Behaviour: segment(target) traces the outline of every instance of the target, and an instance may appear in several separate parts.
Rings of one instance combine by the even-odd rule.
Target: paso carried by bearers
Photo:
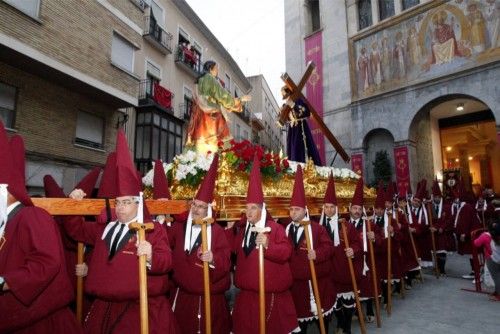
[[[139,295],[139,278],[138,257],[146,255],[147,275],[147,304],[149,329],[151,333],[178,333],[177,328],[167,295],[169,285],[167,272],[172,268],[172,256],[165,229],[155,222],[153,229],[147,232],[144,241],[138,242],[138,237],[134,231],[129,229],[129,225],[140,222],[143,214],[145,223],[150,223],[151,219],[142,203],[140,182],[132,161],[124,132],[120,129],[117,134],[116,159],[108,159],[108,163],[114,164],[105,168],[108,176],[105,193],[99,191],[102,196],[115,199],[114,213],[117,221],[108,221],[99,215],[96,223],[87,222],[79,217],[64,222],[65,231],[76,240],[94,247],[93,254],[88,264],[88,275],[86,279],[85,291],[96,297],[85,318],[84,327],[85,333],[139,333],[141,326]],[[85,194],[80,189],[76,189],[69,196],[74,199],[81,199]],[[146,213],[141,212],[143,207]]]

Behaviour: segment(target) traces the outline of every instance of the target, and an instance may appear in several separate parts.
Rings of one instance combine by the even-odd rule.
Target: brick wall
[[[0,0],[0,32],[4,33],[73,68],[136,97],[137,87],[137,80],[123,71],[111,66],[111,46],[114,29],[132,42],[141,47],[143,37],[118,19],[110,12],[101,5],[95,1],[68,0],[62,1],[46,0],[41,2],[40,17],[38,22]],[[130,4],[136,13],[141,11],[133,5]],[[123,0],[119,2],[129,2]]]
[[[19,88],[16,103],[16,112],[14,128],[24,138],[27,152],[29,154],[45,157],[46,160],[66,161],[82,165],[100,165],[105,163],[107,152],[114,150],[115,145],[117,114],[116,110],[112,109],[81,94],[56,85],[3,63],[0,63],[0,81]],[[105,152],[74,146],[74,142],[76,130],[77,114],[79,110],[95,114],[105,119],[104,144]]]

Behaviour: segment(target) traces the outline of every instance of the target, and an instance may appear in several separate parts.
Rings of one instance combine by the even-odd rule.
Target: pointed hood
[[[65,198],[66,196],[63,190],[57,183],[51,175],[45,175],[43,179],[45,197],[50,198]]]
[[[214,157],[211,165],[208,171],[201,184],[195,197],[195,199],[202,201],[206,203],[210,203],[213,201],[214,195],[215,184],[217,176],[217,171],[218,167],[219,155],[214,153]]]
[[[138,178],[137,172],[132,159],[124,131],[120,128],[117,133],[116,152],[116,173],[117,177],[116,184],[116,197],[127,196],[138,196],[141,191],[140,182]]]
[[[290,206],[295,206],[305,208],[306,206],[306,199],[303,181],[303,176],[302,169],[301,165],[297,165],[297,170],[295,174],[295,178],[293,191],[290,203]]]
[[[437,196],[442,197],[442,193],[440,189],[439,184],[437,179],[434,179],[432,187],[432,194],[433,196]]]
[[[324,198],[324,203],[328,203],[332,204],[337,205],[337,200],[336,193],[335,184],[333,176],[333,173],[330,173],[329,179]]]
[[[116,153],[112,151],[108,156],[103,172],[98,193],[98,198],[115,198],[116,196]]]
[[[422,201],[425,199],[426,189],[427,182],[426,179],[424,179],[420,181],[417,187],[417,191],[415,195],[414,194],[414,198],[418,199]]]
[[[160,160],[156,160],[154,166],[153,189],[153,198],[156,199],[163,198],[167,199],[171,199],[171,195],[169,189],[168,182],[163,166],[163,162]]]
[[[11,184],[9,184],[9,192],[18,200],[25,206],[34,206],[27,191],[25,181],[25,150],[24,141],[22,137],[18,135],[14,135],[10,141],[10,150],[12,162]]]
[[[351,205],[354,205],[363,206],[363,190],[364,184],[363,179],[361,176],[358,180],[353,197],[351,203]]]
[[[385,201],[388,202],[392,202],[394,201],[395,193],[396,190],[395,183],[391,182],[388,183],[387,189],[385,193]]]
[[[101,171],[101,167],[95,167],[83,177],[80,181],[75,187],[75,189],[80,189],[84,191],[86,195],[87,198],[91,198],[94,189],[98,179]]]
[[[258,158],[257,154],[255,154],[249,178],[249,181],[247,193],[246,203],[263,204],[264,202],[264,196],[262,187],[262,183],[260,167],[260,162]]]
[[[385,208],[386,195],[384,189],[382,180],[381,182],[380,180],[378,186],[377,190],[377,194],[375,202],[375,208]]]

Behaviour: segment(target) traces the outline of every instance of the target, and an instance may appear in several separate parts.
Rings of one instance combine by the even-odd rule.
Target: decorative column
[[[470,171],[469,166],[468,153],[466,149],[462,147],[458,147],[459,153],[459,162],[461,177],[462,177],[465,189],[469,191],[471,190],[471,184]]]
[[[483,186],[486,185],[491,185],[492,183],[492,178],[490,164],[491,164],[489,156],[485,154],[486,155],[482,155],[479,157],[480,169],[480,173],[481,183]]]

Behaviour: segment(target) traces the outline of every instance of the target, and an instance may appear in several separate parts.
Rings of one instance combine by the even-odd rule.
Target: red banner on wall
[[[409,164],[408,149],[406,146],[403,146],[394,148],[394,155],[395,163],[394,161],[396,175],[396,179],[398,191],[405,193],[409,189],[410,181],[410,173]]]
[[[305,57],[306,63],[313,61],[316,66],[306,85],[306,92],[307,98],[316,111],[320,118],[323,118],[323,98],[322,67],[322,31],[318,31],[317,33],[309,36],[305,39]],[[308,122],[311,129],[312,135],[321,159],[323,163],[326,163],[325,156],[325,146],[324,135],[318,126],[314,122]]]
[[[351,162],[352,170],[359,175],[363,175],[363,154],[359,153],[361,154],[352,154],[351,157]]]

